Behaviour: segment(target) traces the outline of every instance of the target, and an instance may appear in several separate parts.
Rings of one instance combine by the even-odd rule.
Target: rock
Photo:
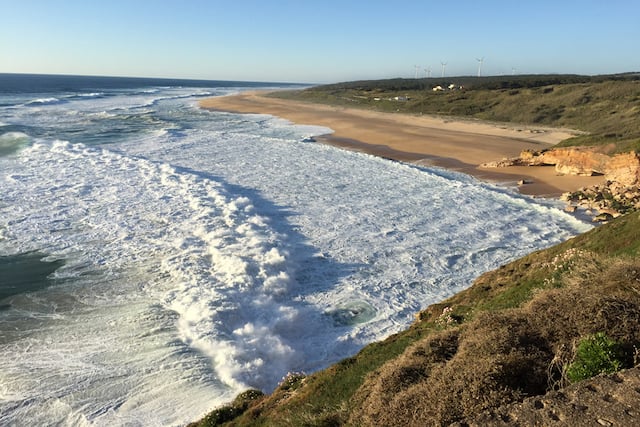
[[[625,190],[625,186],[622,184],[616,181],[607,180],[607,188],[613,193],[619,193],[624,190]]]
[[[549,150],[534,151],[532,150],[525,150],[521,152],[517,162],[519,165],[538,166],[545,166],[552,165],[555,163],[546,163],[547,160],[545,156]]]
[[[538,152],[531,150],[525,150],[520,153],[520,159],[527,161],[528,160],[532,160],[532,159],[540,154],[540,152]]]
[[[613,157],[607,164],[605,172],[605,176],[607,180],[615,181],[623,185],[630,186],[636,185],[640,183],[640,154],[633,152],[629,152],[631,153],[619,154]]]
[[[637,186],[625,186],[617,182],[608,181],[603,185],[599,185],[588,188],[582,188],[576,192],[563,194],[562,199],[566,201],[571,205],[575,205],[586,209],[585,213],[591,215],[591,210],[597,210],[596,214],[608,214],[615,218],[620,215],[640,208],[640,188]],[[610,218],[601,217],[595,221],[608,221]]]
[[[480,167],[487,168],[496,168],[503,167],[516,166],[518,161],[517,157],[516,159],[505,159],[498,161],[490,162],[481,164]]]
[[[608,221],[614,217],[632,210],[640,209],[640,154],[633,152],[610,156],[590,147],[571,147],[550,149],[539,151],[526,150],[520,153],[519,158],[509,159],[483,164],[482,167],[496,167],[554,165],[557,172],[566,175],[585,175],[604,174],[606,180],[605,184],[587,188],[582,188],[576,192],[563,194],[561,199],[586,209],[585,214],[592,215],[592,210],[597,209],[594,220],[601,222]],[[525,179],[521,179],[516,183],[520,186],[531,183]],[[567,212],[576,212],[574,207],[566,207]]]
[[[606,165],[610,159],[610,156],[597,152],[590,148],[576,147],[574,148],[561,148],[545,151],[542,155],[540,161],[545,164],[554,165],[558,173],[569,175],[581,175],[590,176],[604,173]]]
[[[626,186],[636,185],[640,184],[640,155],[634,152],[619,154],[612,156],[602,153],[591,147],[572,147],[570,148],[558,148],[539,151],[526,150],[521,152],[519,157],[486,163],[480,166],[487,168],[517,166],[545,166],[554,165],[557,172],[564,175],[578,175],[589,176],[603,174],[607,180]]]
[[[609,214],[611,213],[601,212],[592,219],[593,222],[604,222],[609,221],[613,219],[613,215]]]
[[[565,211],[569,213],[573,213],[576,212],[577,208],[577,206],[572,205],[568,205],[564,208],[564,212]]]

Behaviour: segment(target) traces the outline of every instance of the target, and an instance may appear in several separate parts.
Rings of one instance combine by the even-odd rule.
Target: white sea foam
[[[589,228],[558,209],[554,203],[532,200],[499,187],[479,183],[470,177],[448,171],[418,168],[315,144],[299,144],[300,135],[326,133],[327,129],[295,126],[261,116],[240,116],[215,114],[212,121],[224,116],[226,124],[233,123],[233,130],[211,131],[207,134],[189,133],[170,146],[154,142],[127,147],[128,151],[198,170],[214,170],[241,188],[256,188],[270,200],[294,210],[293,229],[300,230],[316,249],[310,250],[302,260],[295,260],[297,291],[302,293],[302,301],[316,307],[315,312],[299,311],[295,315],[306,324],[312,324],[317,313],[327,313],[340,321],[363,312],[367,321],[376,310],[375,319],[367,324],[359,324],[346,331],[332,331],[334,337],[319,340],[341,343],[318,356],[307,347],[313,340],[301,345],[307,366],[291,366],[307,369],[354,350],[364,342],[381,337],[407,324],[417,310],[429,303],[468,285],[475,275],[510,258],[562,239],[574,232]],[[315,283],[314,274],[321,276],[327,273],[325,268],[340,272],[330,285],[321,280]],[[316,290],[310,293],[300,289],[300,281]],[[268,206],[255,206],[258,211],[274,209]],[[358,304],[349,308],[350,301]]]
[[[213,378],[238,391],[249,383],[268,388],[275,384],[274,372],[279,377],[297,354],[276,331],[283,322],[296,320],[296,309],[276,299],[287,296],[293,281],[285,237],[270,229],[268,219],[256,214],[249,198],[229,196],[220,184],[174,168],[167,164],[156,164],[143,159],[124,157],[112,152],[59,141],[50,145],[36,144],[21,155],[22,162],[33,167],[30,174],[11,174],[6,199],[9,205],[3,212],[14,250],[19,253],[39,248],[55,257],[67,259],[67,264],[55,274],[58,279],[78,279],[89,273],[97,283],[116,277],[134,277],[140,269],[159,271],[146,279],[153,283],[164,277],[166,282],[159,290],[155,285],[146,285],[147,294],[156,295],[152,299],[178,314],[176,333],[184,343],[206,354],[214,364]],[[105,314],[99,307],[106,303],[110,312],[129,311],[139,296],[131,295],[131,286],[142,286],[134,281],[124,288],[117,282],[96,293],[95,284],[74,297],[97,309],[103,323]],[[51,194],[51,200],[28,201],[24,199],[28,189]],[[100,338],[116,348],[131,343],[119,336],[110,339],[107,331]],[[77,358],[88,357],[96,350],[89,347],[87,354],[78,349]],[[49,369],[66,371],[66,366],[53,364]],[[6,382],[8,388],[19,380],[20,374]],[[272,320],[259,320],[264,315]],[[29,218],[21,218],[28,210]],[[37,230],[51,230],[43,234]],[[17,170],[25,168],[18,163]],[[267,361],[270,367],[264,372]]]
[[[296,126],[267,116],[212,113],[196,109],[193,98],[182,99],[174,88],[148,94],[74,101],[57,107],[66,126],[77,127],[89,116],[110,121],[121,118],[120,126],[141,126],[134,109],[149,103],[145,132],[102,148],[42,139],[9,158],[0,156],[0,182],[3,198],[0,208],[0,255],[39,251],[66,262],[54,275],[58,285],[38,293],[14,297],[11,310],[0,312],[4,333],[0,347],[0,425],[27,420],[32,424],[171,425],[188,422],[247,386],[271,390],[287,371],[312,371],[350,355],[366,343],[406,327],[418,309],[467,286],[476,275],[515,257],[557,242],[588,228],[550,202],[533,200],[453,172],[405,165],[300,140],[331,130],[310,126]],[[43,118],[11,111],[8,119],[31,125]],[[79,114],[62,114],[72,106]]]
[[[106,94],[103,92],[91,92],[89,93],[80,93],[73,95],[74,97],[87,98],[98,98],[103,96]]]
[[[47,98],[40,98],[32,100],[26,103],[25,106],[38,106],[53,105],[63,103],[66,101],[53,97],[49,97]]]

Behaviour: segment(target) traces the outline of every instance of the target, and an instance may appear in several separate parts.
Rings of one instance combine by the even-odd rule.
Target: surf
[[[330,133],[331,129],[297,125],[269,116],[208,112],[196,107],[199,97],[209,93],[222,94],[240,90],[231,84],[210,87],[142,86],[121,89],[89,87],[84,80],[73,92],[106,95],[64,98],[64,93],[48,92],[65,103],[29,107],[20,106],[29,100],[46,98],[45,93],[25,93],[0,110],[1,128],[23,133],[6,136],[11,153],[0,157],[0,257],[37,256],[32,262],[50,266],[38,279],[44,286],[15,293],[0,300],[0,423],[11,424],[22,420],[79,425],[178,424],[191,421],[249,386],[271,391],[287,372],[312,372],[357,352],[363,345],[405,328],[418,310],[469,285],[478,274],[525,253],[563,240],[590,227],[563,212],[553,201],[535,200],[454,172],[407,165],[307,141],[309,136]]]

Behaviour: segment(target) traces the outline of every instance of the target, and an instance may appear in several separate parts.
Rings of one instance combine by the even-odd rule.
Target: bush
[[[303,381],[306,377],[305,373],[295,372],[289,372],[281,381],[278,385],[278,390],[285,391],[295,391],[301,386]]]
[[[624,352],[620,343],[610,338],[604,332],[600,332],[581,340],[578,346],[575,357],[573,362],[567,366],[566,373],[568,379],[572,382],[576,382],[587,379],[602,373],[612,373],[624,368]]]
[[[264,394],[261,390],[250,389],[239,394],[231,404],[225,405],[212,411],[208,414],[199,422],[192,425],[200,427],[212,427],[219,426],[233,420],[242,414],[255,402],[263,398]]]

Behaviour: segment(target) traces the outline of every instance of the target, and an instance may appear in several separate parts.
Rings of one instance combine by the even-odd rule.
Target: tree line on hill
[[[440,85],[445,86],[453,81],[457,84],[469,89],[483,89],[488,90],[534,88],[552,85],[586,83],[598,83],[606,81],[623,81],[640,80],[640,72],[626,73],[594,76],[571,74],[539,74],[504,76],[491,76],[481,77],[469,76],[420,78],[416,79],[408,78],[397,78],[378,80],[363,80],[323,85],[313,88],[317,90],[349,90],[370,91],[374,90],[391,91],[414,90],[429,90],[435,86]]]

